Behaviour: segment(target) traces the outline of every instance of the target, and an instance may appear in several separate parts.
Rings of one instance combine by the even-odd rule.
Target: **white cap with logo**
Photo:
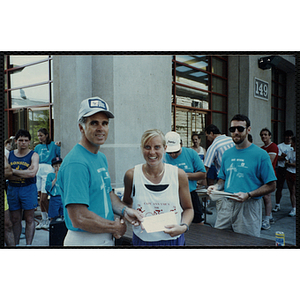
[[[173,131],[169,131],[165,136],[166,140],[166,145],[167,147],[166,152],[172,153],[170,152],[175,152],[179,151],[181,147],[180,142],[180,135],[177,133]]]
[[[78,117],[78,121],[83,117],[87,117],[97,113],[100,112],[104,112],[107,116],[109,118],[114,118],[114,115],[109,111],[109,107],[107,103],[102,99],[98,97],[92,97],[82,101],[80,107]]]

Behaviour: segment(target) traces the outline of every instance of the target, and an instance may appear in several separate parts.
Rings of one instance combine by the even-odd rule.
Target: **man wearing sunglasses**
[[[231,199],[225,198],[221,203],[214,228],[225,229],[230,229],[236,232],[259,237],[260,235],[262,220],[262,206],[261,197],[274,191],[276,187],[276,177],[268,153],[259,147],[249,142],[248,135],[251,129],[250,124],[250,120],[245,115],[237,114],[231,119],[231,126],[229,129],[235,146],[224,152],[220,171],[218,175],[219,179],[216,184],[208,188],[209,195],[214,190],[222,190],[234,194],[237,199]]]

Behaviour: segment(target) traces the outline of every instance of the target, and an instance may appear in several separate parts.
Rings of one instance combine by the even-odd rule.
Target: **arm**
[[[210,193],[214,190],[219,191],[224,190],[225,181],[223,179],[219,179],[217,183],[214,185],[209,186],[207,190],[207,194],[212,194]]]
[[[183,210],[181,221],[181,223],[185,223],[189,226],[193,220],[194,212],[191,200],[191,198],[189,190],[189,184],[186,175],[184,171],[178,168],[179,193],[180,203]],[[166,226],[167,228],[164,232],[168,234],[173,237],[181,234],[185,232],[186,232],[187,228],[185,225],[169,225],[171,226]]]
[[[276,188],[276,181],[272,181],[268,183],[253,191],[248,191],[250,192],[246,193],[241,192],[234,194],[237,195],[237,200],[235,201],[242,202],[243,202],[250,198],[255,197],[259,197],[268,194],[272,193]],[[250,197],[249,195],[250,193]]]
[[[110,192],[110,196],[114,213],[118,214],[119,216],[124,216],[125,219],[133,225],[135,226],[139,226],[141,223],[143,219],[143,218],[142,214],[138,211],[131,208],[120,200],[120,199],[114,192]],[[122,214],[123,211],[123,215]]]
[[[189,180],[193,180],[196,181],[206,179],[206,172],[197,172],[193,173],[186,173],[186,175]]]
[[[25,170],[20,170],[12,169],[13,172],[13,176],[15,176],[23,178],[31,178],[35,177],[37,172],[39,168],[39,157],[37,153],[33,153],[31,160],[31,164],[29,168]]]
[[[108,220],[101,217],[89,210],[86,205],[82,204],[68,204],[67,207],[68,214],[71,220],[73,226],[92,233],[112,233],[114,237],[118,239],[124,235],[126,231],[126,225],[124,220],[118,218],[114,221]]]
[[[5,178],[7,178],[11,176],[13,174],[12,169],[9,163],[8,164],[8,160],[6,156],[4,156],[4,161],[5,169],[4,167]]]

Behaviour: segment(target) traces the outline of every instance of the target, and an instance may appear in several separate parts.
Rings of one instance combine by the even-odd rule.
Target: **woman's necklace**
[[[156,176],[155,175],[151,175],[147,172],[146,167],[145,165],[144,168],[144,169],[147,175],[151,177],[158,177],[162,175],[164,173],[165,169],[165,165],[163,163],[163,168],[161,172]]]

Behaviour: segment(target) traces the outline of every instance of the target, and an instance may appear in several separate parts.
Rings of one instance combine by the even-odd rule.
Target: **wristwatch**
[[[251,196],[250,192],[247,192],[248,196],[248,199],[251,199]]]

